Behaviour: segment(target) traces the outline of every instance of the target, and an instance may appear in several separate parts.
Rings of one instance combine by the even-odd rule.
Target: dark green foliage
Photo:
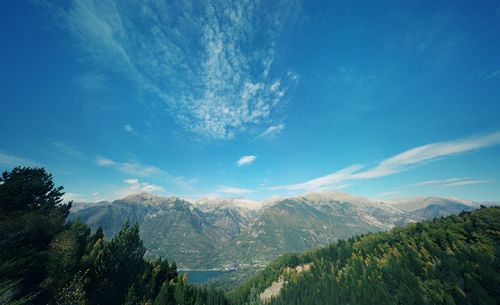
[[[122,304],[129,287],[139,278],[137,278],[142,272],[144,265],[143,257],[145,249],[139,236],[139,229],[137,225],[132,226],[127,221],[120,232],[108,243],[106,243],[101,254],[97,256],[90,274],[91,280],[91,286],[93,290],[92,299],[94,304]]]
[[[0,181],[0,295],[0,304],[96,305],[103,304],[109,305],[172,304],[204,304],[217,305],[228,304],[223,294],[214,290],[209,291],[188,285],[186,277],[179,277],[174,263],[170,264],[165,260],[158,259],[150,262],[144,260],[145,249],[139,235],[139,227],[127,221],[111,241],[105,240],[103,231],[100,227],[93,235],[88,227],[78,220],[64,224],[71,204],[62,204],[62,187],[55,188],[51,176],[42,169],[15,168],[11,173],[4,173]]]
[[[393,230],[385,233],[369,234],[338,242],[320,250],[308,253],[298,257],[297,265],[306,263],[312,266],[311,271],[287,278],[288,282],[277,297],[271,300],[270,304],[284,305],[305,304],[419,304],[500,304],[500,213],[500,207],[485,208],[475,211],[410,225],[405,228]],[[282,258],[255,278],[244,285],[233,294],[234,304],[250,304],[259,303],[258,295],[283,273],[284,268],[291,265],[291,260]]]
[[[47,173],[44,168],[38,168],[16,167],[10,172],[4,172],[0,180],[0,213],[3,215],[9,215],[15,213],[22,213],[32,211],[43,211],[50,214],[54,209],[63,211],[66,217],[72,204],[62,204],[63,189],[62,185],[56,188],[52,180],[52,175]]]
[[[54,305],[84,305],[88,304],[85,289],[85,276],[78,272],[62,289],[57,292],[52,303]]]
[[[62,187],[55,187],[52,181],[52,176],[43,169],[37,168],[26,168],[16,167],[10,172],[4,172],[0,180],[0,286],[10,287],[8,291],[10,301],[29,298],[31,304],[45,304],[48,299],[47,285],[43,282],[49,277],[47,267],[49,260],[50,245],[53,239],[65,229],[65,220],[71,204],[62,204]]]
[[[187,278],[185,274],[184,276],[178,278],[178,281],[165,282],[161,288],[161,289],[154,301],[153,305],[177,305],[175,304],[184,305],[229,305],[222,291],[212,289],[208,289],[187,284]]]

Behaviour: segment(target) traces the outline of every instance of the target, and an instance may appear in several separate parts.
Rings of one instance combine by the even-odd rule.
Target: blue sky
[[[311,1],[288,0],[264,1],[57,1],[36,0],[30,1],[5,1],[0,4],[0,95],[2,118],[0,122],[0,169],[7,170],[16,165],[43,166],[54,174],[56,183],[64,185],[69,197],[76,200],[116,199],[138,191],[190,197],[220,196],[262,199],[276,194],[285,196],[326,189],[337,189],[374,198],[435,195],[480,200],[500,200],[500,4],[496,1]]]

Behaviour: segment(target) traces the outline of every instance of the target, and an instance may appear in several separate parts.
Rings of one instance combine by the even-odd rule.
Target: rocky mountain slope
[[[163,197],[147,194],[132,195],[120,200],[95,204],[76,204],[70,218],[79,218],[93,229],[102,226],[108,238],[117,233],[126,219],[139,223],[143,240],[149,257],[164,257],[176,261],[179,267],[192,269],[231,268],[246,266],[262,266],[283,253],[304,251],[341,239],[364,233],[385,230],[411,222],[437,217],[474,209],[480,204],[465,201],[430,197],[408,201],[382,202],[337,192],[324,192],[289,198],[283,198],[261,203],[243,199],[214,199],[204,198],[192,203],[178,197]]]

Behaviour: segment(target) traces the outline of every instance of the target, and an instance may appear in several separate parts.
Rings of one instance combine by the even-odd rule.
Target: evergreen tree
[[[51,176],[42,168],[15,167],[11,172],[4,172],[0,178],[0,250],[0,285],[16,285],[11,289],[12,299],[22,299],[28,297],[32,304],[47,304],[50,292],[46,289],[50,282],[44,283],[47,276],[47,268],[49,257],[49,247],[55,236],[65,230],[65,220],[72,203],[62,204],[63,187],[55,187]]]

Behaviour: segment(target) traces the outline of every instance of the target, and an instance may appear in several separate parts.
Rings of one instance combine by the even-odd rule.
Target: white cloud
[[[152,193],[159,192],[165,192],[165,190],[163,187],[153,184],[145,182],[140,182],[138,179],[134,178],[129,178],[122,181],[130,186],[122,192],[125,194],[128,194],[140,192]]]
[[[133,81],[141,88],[156,96],[166,110],[170,111],[183,130],[200,135],[207,139],[232,139],[238,134],[274,121],[283,103],[289,87],[296,83],[298,76],[292,72],[282,75],[272,72],[280,34],[300,16],[301,4],[299,0],[274,0],[271,11],[267,2],[263,0],[247,1],[179,1],[128,2],[108,0],[71,1],[63,6],[51,0],[42,1],[58,22],[58,25],[73,37],[86,58],[102,66],[124,75]]]
[[[125,182],[127,184],[132,184],[130,185],[138,184],[138,179],[126,179],[122,181]]]
[[[249,189],[248,189],[227,186],[221,186],[220,188],[219,186],[218,192],[226,194],[239,195],[250,193],[253,191]]]
[[[252,162],[256,160],[257,156],[253,155],[247,155],[242,157],[236,162],[238,166],[248,165],[252,163]]]
[[[267,129],[258,136],[258,138],[267,138],[275,136],[282,132],[285,126],[285,124],[278,124],[280,125],[276,125],[268,127]]]
[[[437,142],[417,147],[403,152],[380,162],[374,167],[363,170],[363,167],[359,165],[353,165],[337,172],[301,183],[272,187],[268,189],[307,190],[313,190],[326,187],[333,187],[362,180],[372,179],[396,174],[406,170],[411,167],[434,161],[446,157],[461,154],[500,144],[500,131],[488,134],[475,136],[451,141]],[[444,186],[452,186],[482,183],[486,183],[486,180],[469,180],[467,181],[450,181]],[[434,181],[427,181],[426,184],[432,184]]]

